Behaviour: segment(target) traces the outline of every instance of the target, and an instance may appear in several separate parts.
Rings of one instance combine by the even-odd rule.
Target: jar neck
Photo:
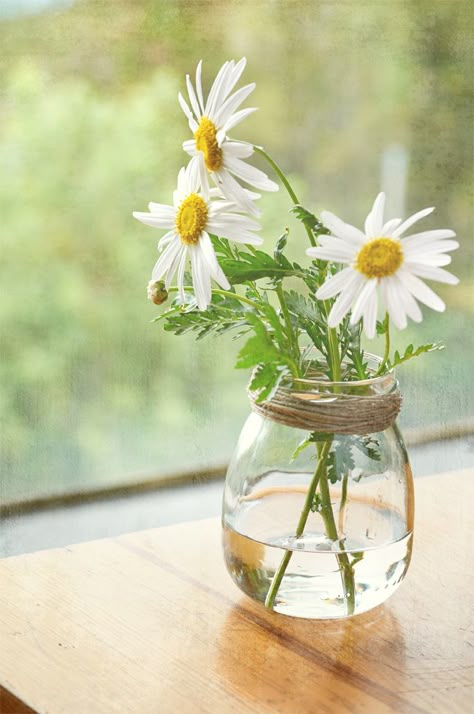
[[[378,370],[382,360],[378,356],[367,353],[363,356],[370,376],[366,379],[335,381],[330,380],[321,369],[314,368],[312,360],[308,360],[308,369],[305,377],[284,381],[281,388],[285,391],[299,393],[300,395],[305,392],[317,394],[348,395],[359,395],[364,396],[389,394],[398,390],[398,382],[393,369],[382,375],[376,376]]]

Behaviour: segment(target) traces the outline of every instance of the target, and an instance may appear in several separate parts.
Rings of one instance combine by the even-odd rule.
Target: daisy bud
[[[147,289],[147,293],[148,299],[156,305],[160,305],[165,302],[168,298],[168,291],[166,290],[164,281],[161,280],[157,281],[151,280],[148,284]]]

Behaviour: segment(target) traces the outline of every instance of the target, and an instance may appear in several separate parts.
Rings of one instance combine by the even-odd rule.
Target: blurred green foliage
[[[384,2],[280,1],[234,1],[78,0],[70,9],[0,22],[0,163],[3,175],[0,196],[2,297],[0,304],[2,390],[0,394],[2,498],[6,500],[126,480],[161,471],[209,465],[227,460],[247,409],[243,375],[232,370],[238,347],[228,338],[196,344],[191,337],[175,338],[149,323],[158,309],[146,302],[146,289],[160,233],[132,221],[132,210],[144,210],[149,200],[169,202],[177,171],[186,159],[180,143],[190,135],[176,96],[202,56],[207,84],[225,58],[248,56],[245,78],[258,84],[252,99],[261,110],[243,125],[238,137],[262,144],[292,175],[302,199],[313,210],[330,209],[354,223],[361,223],[383,180],[390,182],[389,147],[399,147],[409,161],[405,205],[392,203],[393,210],[414,211],[427,205],[438,205],[437,218],[425,224],[455,228],[463,248],[454,256],[453,271],[463,278],[459,288],[438,289],[449,306],[445,315],[428,315],[415,336],[412,327],[397,339],[401,347],[409,341],[445,340],[449,349],[403,371],[406,425],[442,423],[468,414],[472,399],[469,358],[473,347],[468,323],[473,317],[472,164],[472,95],[473,57],[469,29],[472,5],[462,0]],[[301,259],[305,245],[283,192],[262,199],[267,246],[290,226],[290,257]],[[403,170],[392,182],[403,183]]]

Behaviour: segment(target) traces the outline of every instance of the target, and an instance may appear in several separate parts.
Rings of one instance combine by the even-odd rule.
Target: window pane
[[[472,349],[473,248],[470,209],[472,181],[472,51],[466,19],[471,13],[469,2],[399,3],[396,10],[382,3],[359,3],[356,14],[349,2],[184,2],[121,0],[111,4],[91,1],[41,2],[2,3],[0,75],[1,106],[0,163],[5,173],[0,194],[2,299],[0,303],[2,392],[0,401],[2,474],[1,497],[5,501],[145,478],[161,473],[225,464],[248,408],[245,395],[246,374],[232,370],[239,344],[228,338],[198,342],[189,337],[174,338],[150,322],[160,311],[145,300],[159,233],[132,220],[132,210],[145,210],[149,200],[169,203],[177,171],[186,158],[180,145],[190,134],[176,96],[203,53],[206,85],[225,58],[247,55],[246,80],[258,82],[252,101],[260,111],[234,132],[236,137],[262,144],[290,171],[303,201],[316,211],[326,208],[361,224],[380,185],[389,191],[392,211],[409,212],[430,204],[438,206],[436,225],[455,227],[463,247],[454,256],[453,271],[463,279],[459,287],[438,290],[449,305],[446,314],[427,314],[421,326],[397,336],[398,344],[444,339],[450,348],[407,367],[399,374],[406,399],[402,418],[406,428],[462,420],[469,416],[473,390],[469,372]],[[267,249],[290,226],[290,255],[303,262],[305,243],[282,192],[262,199]]]

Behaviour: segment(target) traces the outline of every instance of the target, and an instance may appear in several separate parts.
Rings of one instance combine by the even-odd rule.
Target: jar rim
[[[393,388],[398,386],[394,369],[393,367],[377,377],[376,372],[382,363],[382,357],[365,351],[363,360],[368,362],[369,371],[373,371],[373,375],[365,379],[333,381],[322,373],[316,376],[300,377],[292,377],[283,381],[282,385],[283,389],[290,391],[294,391],[291,385],[300,385],[300,388],[305,386],[309,389],[313,389],[319,387],[330,388],[338,388],[343,392],[348,389],[370,387],[378,391],[389,391]]]

